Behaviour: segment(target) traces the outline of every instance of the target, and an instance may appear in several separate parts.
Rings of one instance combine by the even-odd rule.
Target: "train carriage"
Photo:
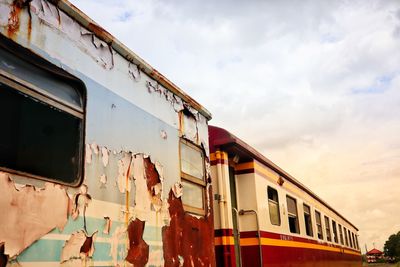
[[[41,0],[0,0],[0,115],[2,124],[0,135],[0,266],[215,266],[209,161],[207,121],[212,117],[208,111],[66,0],[53,1]]]
[[[214,203],[214,214],[216,257],[218,266],[281,266],[346,267],[361,266],[361,256],[358,240],[357,227],[321,199],[309,189],[243,141],[224,129],[209,126],[211,170],[213,179]]]

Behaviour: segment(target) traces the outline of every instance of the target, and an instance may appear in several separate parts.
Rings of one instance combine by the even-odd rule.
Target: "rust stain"
[[[171,189],[168,200],[171,219],[170,226],[164,226],[162,230],[163,245],[164,259],[166,267],[179,267],[183,257],[183,267],[190,266],[215,266],[214,237],[214,233],[212,215],[212,211],[207,213],[207,216],[200,218],[195,217],[188,214],[183,210],[183,206],[180,198],[176,198]],[[212,193],[210,187],[208,194]]]
[[[95,233],[91,236],[87,236],[86,239],[80,249],[80,253],[82,253],[86,256],[89,256],[91,253],[93,249],[93,237]]]
[[[89,23],[87,27],[87,29],[94,33],[96,36],[103,40],[107,43],[112,43],[113,37],[110,33],[105,30],[105,29],[98,25],[93,23]]]
[[[12,38],[13,39],[19,30],[20,26],[20,14],[22,9],[21,8],[21,4],[19,4],[19,1],[17,1],[12,4],[12,9],[9,16],[8,21],[8,26],[7,33],[8,37]]]
[[[28,28],[27,33],[28,41],[32,40],[31,39],[32,25],[32,18],[29,10]]]
[[[153,188],[155,186],[161,182],[157,171],[154,164],[151,162],[150,158],[145,158],[144,161],[145,170],[147,183],[147,187],[149,192],[152,192],[152,196],[153,194],[154,196]]]
[[[149,257],[149,247],[147,243],[143,239],[143,235],[145,226],[145,222],[138,219],[130,222],[127,230],[129,239],[129,247],[126,259],[127,261],[135,266],[139,267],[143,267],[147,264]]]
[[[0,267],[5,267],[7,264],[8,260],[8,256],[4,254],[4,243],[0,243]]]

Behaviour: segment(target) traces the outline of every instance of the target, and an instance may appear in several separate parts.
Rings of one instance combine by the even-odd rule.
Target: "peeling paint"
[[[104,174],[103,173],[100,177],[100,183],[104,186],[107,182],[107,176]]]
[[[140,78],[140,70],[138,66],[130,62],[129,62],[128,66],[128,70],[129,76],[130,77],[135,81],[138,81]]]
[[[144,159],[143,154],[136,154],[133,160],[133,173],[136,191],[135,198],[135,204],[134,211],[137,218],[143,221],[147,221],[151,210],[151,197],[149,191],[149,187],[147,184],[147,175],[145,168],[145,160],[148,161],[148,159]]]
[[[88,193],[88,188],[85,184],[80,187],[80,192],[73,197],[73,205],[71,217],[75,220],[76,220],[81,213],[84,218],[84,229],[86,229],[86,220],[85,215],[86,209],[88,206],[92,198],[91,197]]]
[[[12,39],[19,30],[20,26],[20,16],[21,8],[19,5],[13,4],[11,7],[11,11],[8,18],[8,22],[7,35]]]
[[[96,143],[92,143],[90,146],[93,151],[93,153],[97,155],[99,152],[99,147]]]
[[[124,153],[124,154],[123,158],[118,161],[118,174],[117,179],[116,179],[119,190],[121,193],[130,192],[131,190],[131,184],[132,176],[131,178],[130,172],[132,161],[132,153]]]
[[[61,257],[61,263],[64,264],[69,261],[76,263],[80,263],[88,258],[92,257],[95,249],[94,246],[94,242],[97,232],[93,233],[90,237],[86,235],[85,231],[82,230],[75,233],[71,234],[70,239],[66,241],[62,250]]]
[[[109,218],[111,217],[105,216],[104,219],[105,220],[104,223],[103,233],[108,235],[110,232],[111,227],[112,223],[111,219]]]
[[[172,190],[173,193],[176,198],[180,198],[183,194],[183,186],[181,182],[178,182],[174,184],[171,190]]]
[[[162,130],[161,129],[160,135],[162,139],[166,140],[167,139],[167,135],[166,131]]]
[[[85,156],[85,160],[87,164],[91,164],[92,160],[92,153],[91,146],[88,144],[86,144]]]
[[[102,155],[102,160],[104,167],[107,167],[109,160],[109,152],[107,148],[106,147],[102,147],[101,149]]]
[[[92,26],[90,31],[81,26],[62,11],[61,11],[54,5],[48,1],[40,0],[33,0],[30,4],[31,11],[44,23],[49,26],[57,29],[66,34],[69,38],[77,43],[79,48],[83,50],[104,68],[109,70],[113,68],[114,64],[112,49],[108,44],[98,38],[93,31],[94,27]]]
[[[130,222],[127,231],[128,231],[129,245],[128,254],[127,252],[126,260],[134,265],[134,266],[143,267],[147,264],[149,257],[149,246],[143,239],[143,234],[145,226],[145,222],[137,219]]]
[[[171,221],[169,226],[164,226],[162,230],[163,238],[163,246],[165,266],[167,267],[171,266],[178,267],[182,261],[183,266],[215,266],[213,234],[214,231],[211,214],[204,217],[197,218],[188,214],[183,209],[182,201],[174,195],[172,191],[171,191],[168,198]],[[207,192],[210,196],[211,191]]]
[[[65,190],[62,186],[49,183],[45,183],[44,189],[39,189],[29,185],[23,187],[17,191],[14,183],[6,173],[0,173],[0,187],[3,191],[0,195],[0,214],[7,214],[7,216],[2,216],[0,231],[0,243],[4,243],[4,254],[12,258],[19,254],[37,240],[55,228],[63,229],[67,221],[69,198]]]

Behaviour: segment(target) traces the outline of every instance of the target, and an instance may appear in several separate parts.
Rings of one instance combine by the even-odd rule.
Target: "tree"
[[[393,258],[397,261],[399,261],[400,259],[400,232],[396,233],[398,234],[392,234],[389,238],[385,243],[384,248],[384,252],[387,257]]]

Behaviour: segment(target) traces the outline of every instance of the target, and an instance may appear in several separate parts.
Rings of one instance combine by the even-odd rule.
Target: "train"
[[[219,127],[209,126],[211,172],[214,195],[214,219],[216,256],[217,266],[264,266],[281,267],[288,266],[309,267],[331,267],[337,266],[350,267],[361,266],[361,254],[358,239],[358,228],[304,185],[245,142],[228,131]]]
[[[357,228],[308,189],[242,141],[221,129],[208,124],[212,117],[210,112],[67,0],[0,0],[0,115],[2,122],[0,137],[0,266],[274,266],[335,266],[356,266],[360,258]]]

